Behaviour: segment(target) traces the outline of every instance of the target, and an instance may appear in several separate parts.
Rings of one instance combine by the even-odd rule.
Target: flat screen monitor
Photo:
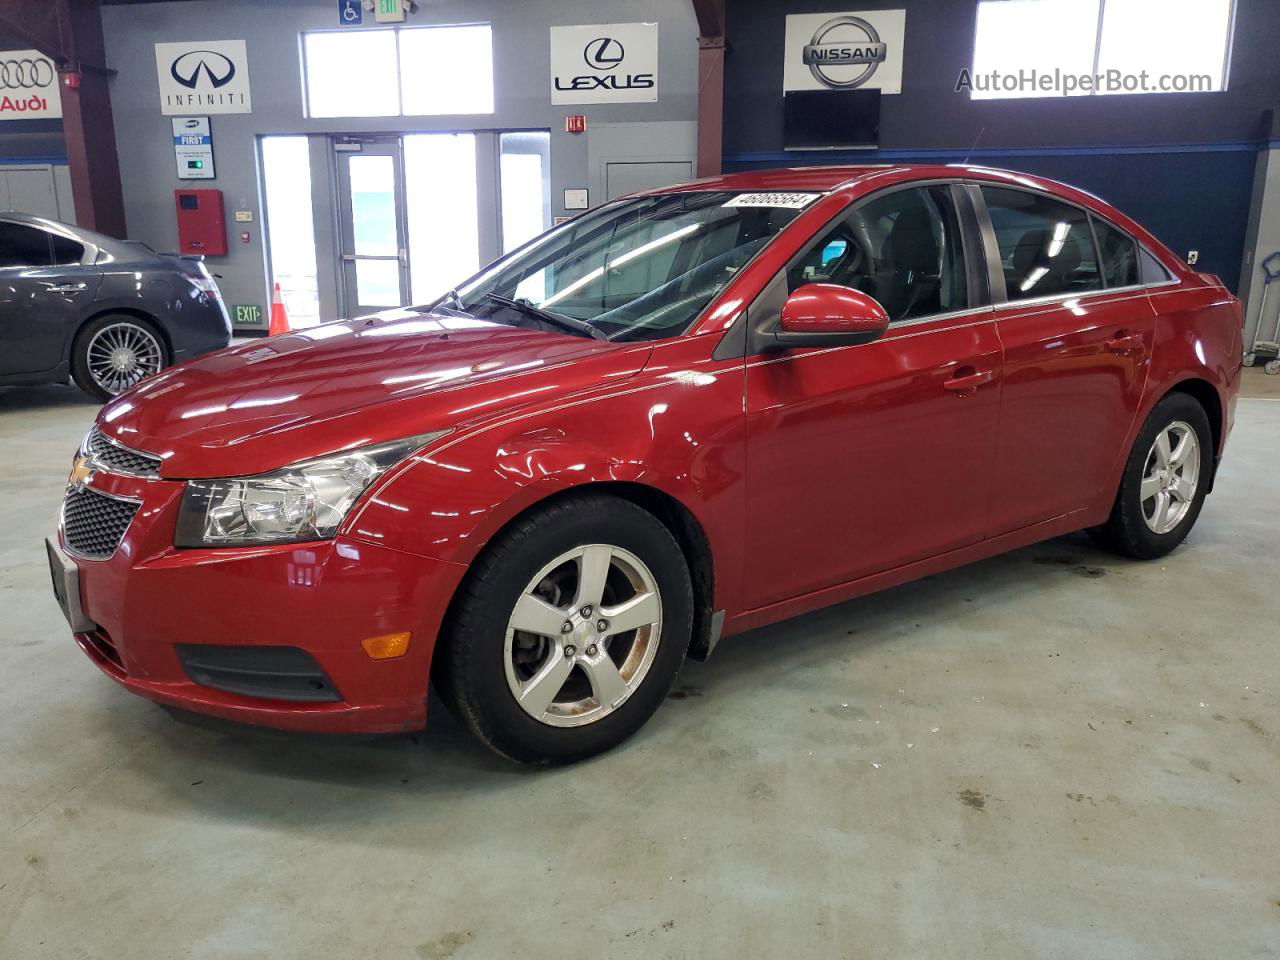
[[[880,104],[880,90],[872,89],[841,91],[797,91],[784,93],[784,146],[786,150],[873,149],[879,146]]]

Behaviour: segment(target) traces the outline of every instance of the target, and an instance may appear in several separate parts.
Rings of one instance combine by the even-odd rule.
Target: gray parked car
[[[0,213],[0,385],[64,382],[69,378],[95,399],[105,400],[169,365],[229,345],[231,323],[217,287],[201,259],[157,254],[141,243],[119,240],[63,223],[19,213]]]

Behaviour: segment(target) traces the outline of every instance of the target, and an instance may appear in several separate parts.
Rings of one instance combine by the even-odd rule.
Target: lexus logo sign
[[[35,50],[0,51],[0,120],[58,118],[62,116],[60,93],[55,66],[49,58]]]
[[[236,71],[234,62],[223,54],[212,51],[200,50],[185,53],[175,59],[170,68],[170,74],[180,84],[194,90],[204,78],[213,89],[224,87],[235,77]]]
[[[551,98],[553,104],[595,104],[657,101],[658,78],[658,28],[656,22],[555,27],[551,27]]]
[[[881,10],[841,13],[788,15],[786,19],[783,83],[784,91],[803,90],[844,90],[860,88],[880,89],[885,95],[901,92],[906,10]]]
[[[198,112],[202,114],[231,113],[248,113],[252,110],[245,40],[196,42],[155,44],[162,113],[172,115]]]
[[[612,70],[622,63],[625,57],[625,51],[621,43],[612,38],[602,37],[589,42],[584,51],[584,58],[589,67],[599,70]]]

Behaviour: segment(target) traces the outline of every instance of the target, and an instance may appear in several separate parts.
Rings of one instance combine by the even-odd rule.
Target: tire
[[[524,764],[561,764],[580,760],[612,748],[640,728],[667,697],[689,647],[694,606],[691,579],[682,551],[666,527],[641,507],[614,497],[596,494],[559,500],[533,510],[508,529],[475,561],[446,618],[432,671],[436,690],[479,739],[503,757]],[[581,611],[594,594],[602,594],[585,618]],[[584,564],[607,575],[581,577]],[[618,631],[618,624],[646,623]],[[516,622],[539,629],[521,631]]]
[[[1171,393],[1158,403],[1140,429],[1127,461],[1112,512],[1106,523],[1088,531],[1099,544],[1120,554],[1139,559],[1154,559],[1166,555],[1183,542],[1196,522],[1208,492],[1215,456],[1212,433],[1206,411],[1196,399],[1185,393]],[[1165,466],[1161,449],[1177,455],[1184,437],[1189,445],[1180,462]],[[1166,514],[1160,514],[1163,504],[1168,503]],[[1158,447],[1156,442],[1163,437],[1165,444]]]
[[[77,335],[72,348],[71,367],[73,380],[79,388],[97,400],[105,402],[170,364],[170,355],[164,337],[152,322],[128,314],[106,314],[90,321]],[[134,366],[126,366],[131,357]]]

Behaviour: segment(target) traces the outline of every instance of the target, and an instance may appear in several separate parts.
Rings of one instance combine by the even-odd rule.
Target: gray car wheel
[[[106,401],[164,368],[169,362],[168,351],[160,334],[149,322],[129,315],[117,314],[99,317],[86,326],[77,338],[72,359],[72,374],[77,385],[96,399]]]

